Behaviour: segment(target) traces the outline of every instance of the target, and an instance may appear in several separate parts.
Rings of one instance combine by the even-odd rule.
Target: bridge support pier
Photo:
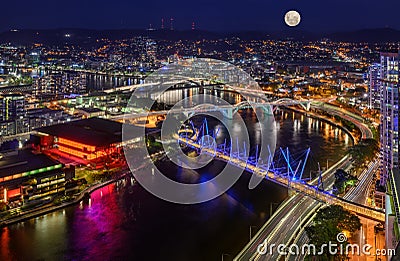
[[[272,106],[270,105],[266,105],[268,106],[263,106],[262,108],[264,112],[267,116],[274,116],[274,110]]]
[[[224,109],[222,112],[224,116],[225,117],[229,119],[233,119],[234,109],[232,108],[227,108],[229,109]]]

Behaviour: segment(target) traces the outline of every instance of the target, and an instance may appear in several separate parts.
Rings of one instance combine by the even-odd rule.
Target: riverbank
[[[117,177],[100,183],[96,183],[80,192],[76,198],[71,201],[63,203],[59,205],[42,206],[42,207],[32,209],[32,210],[21,213],[14,217],[3,220],[0,221],[0,228],[24,221],[41,216],[48,214],[52,212],[66,208],[77,204],[83,200],[84,198],[89,196],[95,191],[120,180],[124,178],[133,172],[129,170],[122,173]],[[138,171],[142,169],[148,165],[144,163],[137,168],[132,171]],[[159,157],[160,153],[155,153],[150,157]]]
[[[60,204],[61,205],[45,206],[40,208],[36,208],[26,212],[18,215],[19,216],[14,217],[1,221],[0,226],[1,227],[9,226],[10,225],[24,221],[44,215],[48,214],[55,211],[63,209],[67,207],[75,205],[82,201],[86,197],[98,189],[99,189],[112,183],[116,182],[122,178],[120,178],[109,180],[101,183],[95,184],[92,186],[87,188],[80,193],[78,197],[71,201]]]
[[[333,122],[334,119],[325,117],[321,115],[319,115],[310,111],[305,111],[305,110],[294,107],[285,107],[289,110],[297,112],[302,114],[306,116],[307,117],[315,119],[320,120],[328,124],[341,129],[342,130],[351,138],[353,144],[359,143],[358,142],[358,141],[354,134],[339,122]]]

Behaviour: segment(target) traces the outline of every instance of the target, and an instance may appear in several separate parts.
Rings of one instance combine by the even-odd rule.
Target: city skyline
[[[363,0],[350,1],[338,0],[333,4],[308,0],[300,2],[291,0],[277,3],[254,1],[243,3],[236,1],[226,1],[214,2],[206,1],[195,4],[189,4],[179,0],[131,3],[119,0],[114,1],[112,5],[103,0],[94,2],[88,1],[84,3],[74,0],[63,6],[56,6],[51,2],[46,0],[39,5],[29,1],[3,3],[3,9],[11,12],[4,12],[0,19],[0,31],[5,31],[13,29],[24,29],[77,28],[102,29],[117,29],[128,28],[145,29],[150,27],[155,28],[162,28],[162,19],[164,19],[164,29],[171,29],[171,19],[173,19],[172,28],[178,30],[189,30],[194,27],[198,29],[212,31],[240,31],[249,30],[270,31],[291,29],[284,22],[284,14],[290,10],[296,10],[301,14],[302,20],[297,29],[313,32],[326,32],[345,31],[372,28],[389,28],[400,29],[396,17],[396,12],[400,7],[400,2],[393,0],[387,0],[378,5],[367,5]],[[18,15],[10,11],[15,10]],[[24,6],[23,10],[19,6]]]
[[[236,260],[397,260],[400,249],[400,192],[398,118],[400,75],[400,25],[397,14],[400,9],[400,1],[386,0],[375,2],[337,0],[332,3],[314,0],[250,1],[212,1],[184,2],[180,0],[131,2],[118,0],[112,1],[27,2],[3,2],[0,26],[0,260],[169,260],[173,261]]]

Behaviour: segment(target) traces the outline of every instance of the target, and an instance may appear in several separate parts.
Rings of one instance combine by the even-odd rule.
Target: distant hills
[[[369,29],[354,31],[331,33],[327,34],[319,33],[312,33],[305,31],[295,29],[291,30],[270,32],[248,31],[226,33],[196,30],[182,31],[158,30],[124,29],[116,30],[100,30],[67,28],[62,29],[54,29],[42,30],[28,29],[8,31],[0,33],[0,43],[26,44],[37,43],[41,43],[53,45],[68,43],[84,45],[91,45],[98,39],[106,38],[114,40],[131,38],[138,36],[148,36],[155,39],[174,40],[218,39],[229,37],[238,37],[242,39],[266,39],[279,40],[290,39],[308,41],[319,40],[325,38],[335,41],[380,43],[385,42],[400,42],[400,31],[395,29],[387,28]]]
[[[328,38],[340,41],[357,42],[374,42],[378,43],[385,42],[400,42],[400,31],[395,29],[387,28],[381,28],[377,29],[367,29],[350,32],[344,32],[334,33],[326,36]]]

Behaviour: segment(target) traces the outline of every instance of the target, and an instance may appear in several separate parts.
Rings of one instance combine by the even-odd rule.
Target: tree
[[[361,166],[363,164],[367,161],[373,160],[376,154],[379,150],[379,145],[377,141],[373,139],[364,139],[358,144],[352,147],[349,151],[354,161],[355,165]]]
[[[6,210],[7,210],[7,204],[3,202],[0,202],[0,212],[2,212]]]
[[[306,232],[310,240],[310,243],[314,244],[314,245],[319,247],[323,245],[324,244],[326,244],[333,239],[335,239],[332,241],[336,241],[336,236],[341,232],[333,223],[329,222],[323,225],[321,224],[315,224],[306,228]]]
[[[310,226],[305,229],[308,236],[310,240],[310,243],[315,245],[317,249],[321,249],[323,244],[329,244],[329,242],[337,243],[337,235],[343,231],[347,231],[351,233],[355,232],[361,228],[361,224],[360,220],[357,216],[346,210],[342,207],[338,205],[332,205],[319,210],[314,220],[314,224]],[[347,258],[342,255],[338,255],[332,256],[327,252],[322,255],[318,256],[318,260],[344,260]],[[344,241],[339,243],[345,243]]]
[[[356,232],[361,228],[361,224],[360,220],[357,216],[346,210],[342,206],[336,205],[332,205],[319,210],[314,220],[315,223],[331,223],[335,226],[341,231],[348,231],[352,233]]]
[[[338,169],[335,173],[335,180],[334,187],[336,190],[335,194],[341,194],[345,192],[348,186],[355,186],[355,185],[358,181],[359,180],[355,177],[351,175],[342,169]]]

